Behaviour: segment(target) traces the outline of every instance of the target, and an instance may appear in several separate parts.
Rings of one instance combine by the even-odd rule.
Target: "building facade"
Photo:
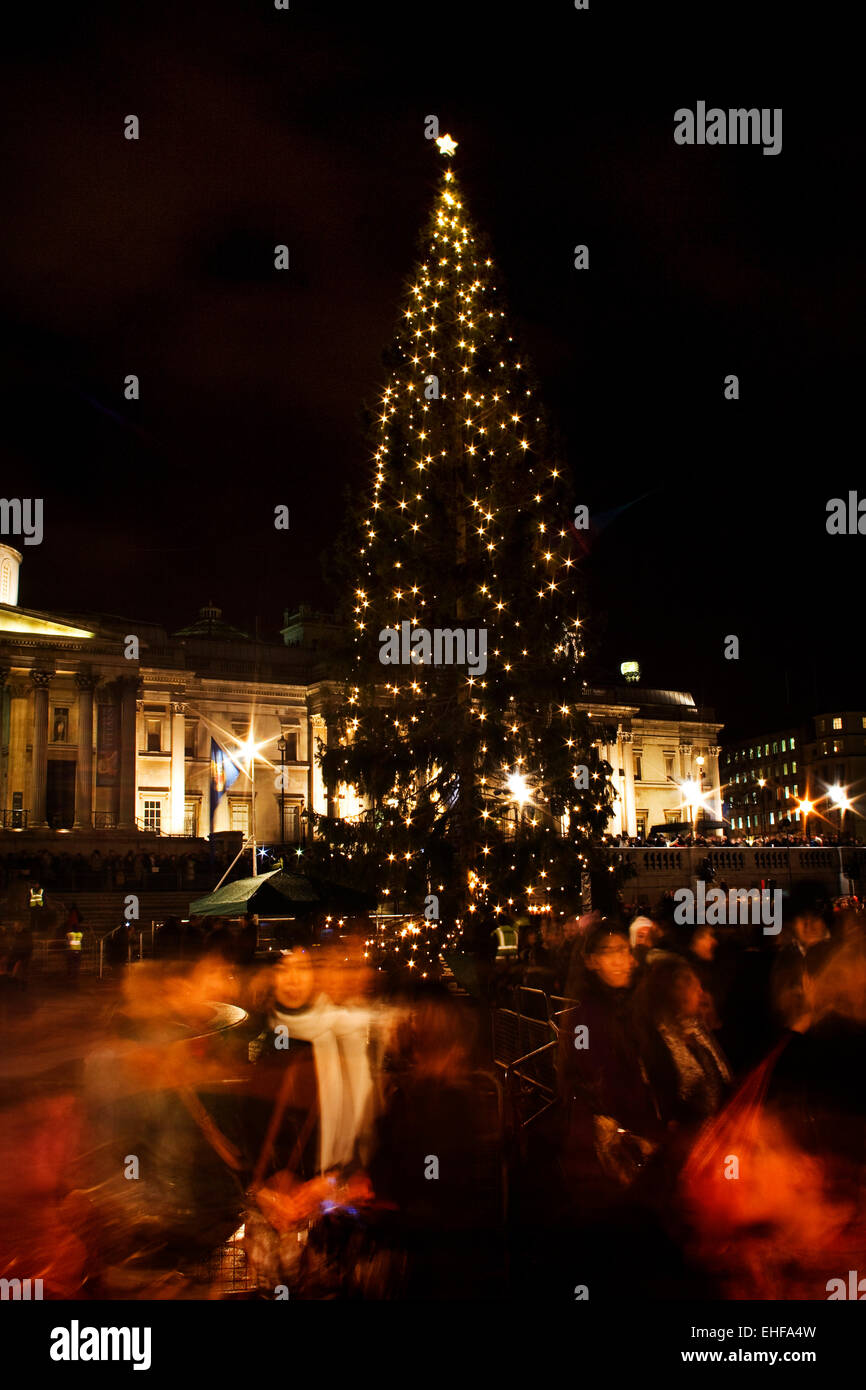
[[[722,771],[732,827],[745,836],[763,837],[778,834],[842,835],[860,838],[866,794],[866,712],[837,710],[813,716],[802,723],[723,746]]]
[[[614,741],[598,741],[600,755],[611,764],[617,797],[608,833],[645,838],[655,826],[685,822],[696,826],[702,821],[719,824],[722,814],[719,774],[720,728],[710,710],[699,709],[688,692],[646,689],[635,683],[626,686],[589,690],[581,707],[598,724],[617,729]]]
[[[4,832],[33,834],[142,833],[200,839],[228,830],[278,843],[296,842],[303,834],[302,813],[308,806],[323,814],[329,809],[315,755],[317,738],[326,736],[323,711],[328,673],[322,667],[335,632],[328,619],[305,610],[285,619],[281,643],[260,642],[222,622],[219,608],[203,607],[196,623],[172,635],[159,626],[96,615],[47,614],[23,608],[16,602],[19,553],[1,546],[0,561],[14,572],[0,607],[0,819]],[[240,773],[211,812],[211,757],[212,739],[235,761]]]
[[[142,835],[200,840],[228,832],[275,844],[295,843],[305,836],[304,812],[350,816],[364,809],[349,787],[328,800],[316,758],[318,739],[327,742],[326,706],[335,689],[335,651],[342,634],[330,617],[304,608],[285,614],[279,642],[260,641],[224,622],[218,607],[205,606],[191,625],[171,634],[161,626],[104,615],[37,612],[18,605],[20,553],[3,544],[0,548],[0,818],[3,838],[108,835],[114,839]],[[649,690],[633,685],[586,690],[582,707],[604,732],[598,751],[612,766],[617,798],[609,832],[632,837],[646,835],[655,824],[721,818],[718,724],[684,692]],[[211,811],[212,740],[236,763],[240,773]]]

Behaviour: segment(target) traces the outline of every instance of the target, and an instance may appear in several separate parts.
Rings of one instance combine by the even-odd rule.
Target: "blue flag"
[[[234,783],[239,775],[239,769],[212,737],[210,765],[211,769],[210,794],[211,818],[212,825],[216,808],[222,796]]]

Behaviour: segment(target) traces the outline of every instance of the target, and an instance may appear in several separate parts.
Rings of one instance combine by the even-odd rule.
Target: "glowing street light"
[[[513,800],[521,807],[531,801],[531,790],[523,773],[513,772],[507,777],[507,785]]]
[[[803,823],[803,829],[804,839],[808,844],[808,815],[812,812],[814,804],[807,799],[803,799],[798,802],[798,807]]]
[[[246,740],[236,740],[239,765],[246,761],[246,767],[241,766],[251,783],[251,810],[250,835],[252,854],[252,876],[257,878],[256,811],[255,770],[256,759],[260,757],[260,752],[270,740],[256,741],[251,721],[248,734]]]

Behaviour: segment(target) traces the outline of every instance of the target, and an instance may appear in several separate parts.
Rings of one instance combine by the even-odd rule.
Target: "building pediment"
[[[6,604],[0,604],[0,635],[8,634],[12,636],[31,637],[45,637],[63,640],[91,640],[97,638],[95,629],[73,626],[59,618],[49,614]]]

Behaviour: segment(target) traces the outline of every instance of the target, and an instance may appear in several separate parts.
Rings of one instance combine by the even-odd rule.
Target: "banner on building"
[[[239,769],[212,737],[210,765],[211,770],[210,793],[211,825],[213,825],[213,820],[216,808],[222,796],[234,783],[239,775]]]
[[[97,755],[96,786],[101,787],[112,787],[118,784],[120,764],[120,707],[118,703],[99,703],[97,707]]]

